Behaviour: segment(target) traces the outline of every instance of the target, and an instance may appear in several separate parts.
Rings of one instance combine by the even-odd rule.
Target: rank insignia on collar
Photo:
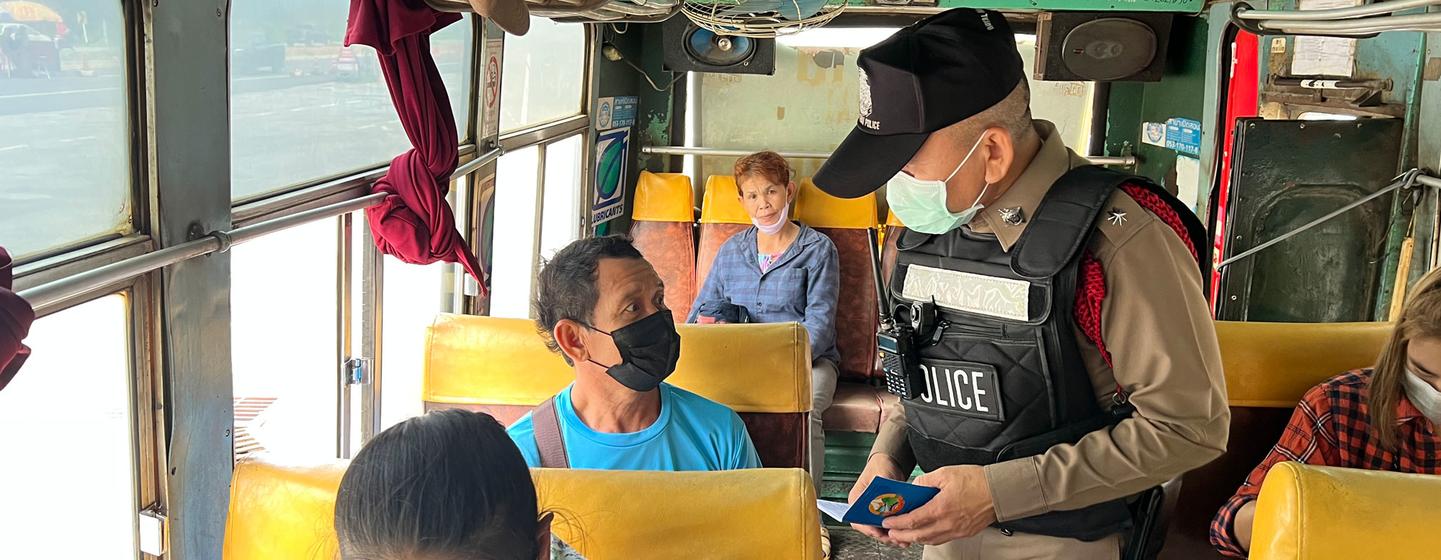
[[[1023,211],[1021,207],[1000,208],[998,212],[1000,217],[1005,224],[1012,226],[1016,226],[1022,224],[1025,220]]]
[[[1107,221],[1113,225],[1120,226],[1124,224],[1127,218],[1127,214],[1119,209],[1114,208],[1109,211],[1107,218]]]

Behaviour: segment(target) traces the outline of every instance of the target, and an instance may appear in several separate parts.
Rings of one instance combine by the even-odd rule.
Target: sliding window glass
[[[232,198],[242,200],[384,163],[411,147],[400,124],[374,50],[364,46],[343,46],[349,0],[234,0],[231,11],[231,102]],[[432,35],[431,50],[446,86],[461,138],[467,131],[472,26],[469,16]]]
[[[584,88],[586,37],[584,24],[575,23],[558,23],[542,17],[531,17],[531,29],[524,37],[506,35],[503,54],[500,118],[502,132],[512,131],[579,114]]]
[[[335,457],[338,353],[337,312],[338,288],[338,228],[336,220],[320,220],[265,236],[235,247],[231,252],[231,323],[236,456],[265,451],[275,455],[305,460],[326,459]]]
[[[13,381],[0,394],[0,494],[0,558],[14,559],[59,557],[112,560],[136,559],[137,465],[135,450],[128,302],[124,295],[111,295],[44,317],[34,324],[25,342],[34,352]]]
[[[132,231],[132,153],[127,71],[126,20],[120,0],[41,0],[25,2],[0,2],[0,245],[22,258]]]

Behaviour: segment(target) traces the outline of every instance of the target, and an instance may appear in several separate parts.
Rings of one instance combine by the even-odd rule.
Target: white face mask
[[[909,229],[928,234],[943,234],[970,222],[985,207],[980,202],[989,186],[985,186],[971,206],[955,214],[948,210],[947,182],[953,178],[975,152],[986,136],[982,135],[959,164],[945,180],[921,180],[900,170],[887,184],[887,202],[898,219]]]
[[[775,217],[775,222],[771,224],[762,224],[752,217],[752,223],[759,231],[767,235],[775,235],[781,231],[788,221],[789,203],[783,205],[778,213]]]
[[[1403,387],[1407,397],[1416,408],[1429,420],[1437,426],[1441,426],[1441,392],[1415,374],[1408,367],[1403,378]]]

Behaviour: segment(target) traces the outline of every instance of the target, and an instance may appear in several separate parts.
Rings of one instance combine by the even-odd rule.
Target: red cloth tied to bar
[[[4,248],[0,246],[0,391],[4,388],[16,374],[30,354],[30,350],[22,342],[35,318],[35,314],[30,304],[13,291],[12,259]]]
[[[352,0],[345,45],[362,44],[375,49],[397,113],[413,148],[394,159],[386,175],[372,185],[372,192],[388,194],[381,203],[365,210],[378,249],[411,264],[428,264],[439,261],[459,263],[479,282],[482,297],[488,292],[488,277],[457,231],[454,214],[446,199],[451,175],[457,166],[458,136],[450,103],[439,71],[430,53],[430,34],[460,19],[460,15],[436,11],[419,1],[397,0]]]

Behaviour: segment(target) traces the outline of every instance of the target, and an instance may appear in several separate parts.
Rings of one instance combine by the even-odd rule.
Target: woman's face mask
[[[1402,383],[1406,396],[1423,415],[1435,425],[1441,426],[1441,392],[1407,367]]]
[[[947,202],[947,184],[969,160],[986,137],[983,133],[961,162],[944,180],[921,180],[900,170],[887,184],[887,202],[898,219],[909,229],[928,234],[942,234],[969,223],[985,207],[980,202],[990,184],[986,184],[971,206],[957,213],[950,213]]]
[[[587,358],[593,364],[606,368],[606,373],[621,384],[634,391],[645,392],[653,390],[675,370],[678,360],[680,348],[680,338],[674,326],[673,316],[669,310],[663,309],[613,332],[606,332],[589,325],[587,327],[612,338],[621,356],[621,363],[609,367]]]

